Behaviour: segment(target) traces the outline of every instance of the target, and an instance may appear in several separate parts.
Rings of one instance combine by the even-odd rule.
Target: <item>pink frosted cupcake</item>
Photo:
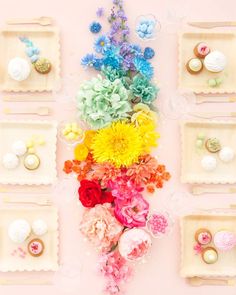
[[[197,44],[194,49],[194,55],[195,53],[196,57],[201,58],[206,58],[204,57],[210,53],[210,49],[208,45],[206,43],[202,42],[201,42]]]
[[[214,241],[215,247],[219,250],[224,251],[228,251],[235,247],[236,245],[236,235],[233,233],[229,231],[222,231],[224,230],[217,232],[214,236]]]
[[[209,230],[204,228],[200,228],[200,229],[196,231],[195,236],[196,243],[197,242],[201,245],[206,245],[210,243],[212,239],[212,236],[210,231]]]

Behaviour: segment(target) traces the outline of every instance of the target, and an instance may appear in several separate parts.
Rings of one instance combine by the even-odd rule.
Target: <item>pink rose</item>
[[[107,203],[102,205],[99,204],[92,208],[88,209],[84,212],[80,227],[81,232],[101,251],[109,251],[117,242],[123,230],[123,226],[118,222],[114,215],[113,209],[110,204]]]
[[[115,212],[114,212],[117,219],[120,223],[129,228],[136,227],[143,227],[146,225],[146,221],[149,210],[149,204],[141,195],[139,196],[134,196],[129,199],[124,200],[116,199],[115,200]]]

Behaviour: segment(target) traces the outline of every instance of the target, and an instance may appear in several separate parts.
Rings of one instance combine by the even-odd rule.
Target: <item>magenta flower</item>
[[[129,228],[138,227],[143,227],[146,225],[146,221],[149,210],[149,204],[141,195],[139,196],[133,196],[130,198],[125,200],[115,199],[115,208],[114,212],[115,216],[120,223]]]
[[[140,192],[144,191],[142,187],[138,187],[134,182],[130,181],[128,177],[126,176],[121,176],[119,177],[118,177],[114,180],[110,180],[108,183],[108,187],[111,191],[113,196],[118,199],[123,200],[130,199],[133,197],[139,197],[141,196]]]

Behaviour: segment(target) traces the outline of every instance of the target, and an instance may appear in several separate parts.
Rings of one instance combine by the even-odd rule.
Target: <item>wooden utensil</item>
[[[25,115],[33,115],[46,116],[50,115],[50,113],[51,111],[49,107],[40,107],[36,108],[31,108],[17,109],[7,108],[3,109],[4,114],[9,114],[20,115],[24,114]]]
[[[52,24],[52,18],[50,17],[43,16],[41,17],[29,19],[20,18],[12,19],[7,20],[6,22],[8,25],[25,24],[38,24],[43,26],[47,26]]]
[[[188,115],[199,118],[204,119],[211,119],[225,117],[236,117],[236,112],[208,112],[210,113],[206,112],[190,112],[192,113],[188,113]]]
[[[229,27],[236,26],[236,22],[223,21],[220,21],[216,22],[188,22],[188,25],[200,28],[209,29],[219,27]]]
[[[194,286],[211,285],[223,285],[234,286],[236,282],[235,279],[236,278],[207,278],[195,277],[191,277],[193,278],[188,278],[189,283]]]
[[[52,281],[45,279],[41,278],[43,279],[38,278],[36,279],[29,278],[21,279],[22,278],[16,279],[0,278],[0,285],[52,285],[53,283]]]
[[[210,194],[231,194],[236,193],[236,187],[209,187],[197,186],[193,186],[192,189],[192,193],[193,195]]]
[[[37,96],[23,95],[4,95],[2,99],[7,102],[43,102],[49,102],[54,101],[54,97],[53,99],[52,95],[44,95],[40,96],[36,95]]]
[[[32,197],[28,198],[16,196],[4,196],[2,200],[3,200],[4,203],[13,204],[31,204],[41,206],[50,206],[53,204],[51,200],[47,197],[36,197],[38,198]]]
[[[196,96],[196,102],[197,104],[208,103],[231,103],[236,102],[236,97],[216,97],[212,98],[214,97],[204,96]]]

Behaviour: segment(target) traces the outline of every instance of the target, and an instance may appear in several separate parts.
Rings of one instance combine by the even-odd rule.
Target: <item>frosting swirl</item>
[[[24,59],[19,57],[14,57],[16,58],[11,59],[8,65],[8,73],[10,77],[14,80],[19,82],[22,81],[26,80],[29,76],[31,71],[31,68],[28,62]]]
[[[210,53],[205,57],[204,63],[204,67],[205,65],[206,69],[212,72],[220,72],[224,70],[227,62],[226,57],[222,52],[218,51],[214,51]]]
[[[236,236],[234,233],[227,231],[220,231],[216,233],[214,237],[214,243],[217,249],[224,251],[228,251],[232,249],[232,248],[236,246]]]

